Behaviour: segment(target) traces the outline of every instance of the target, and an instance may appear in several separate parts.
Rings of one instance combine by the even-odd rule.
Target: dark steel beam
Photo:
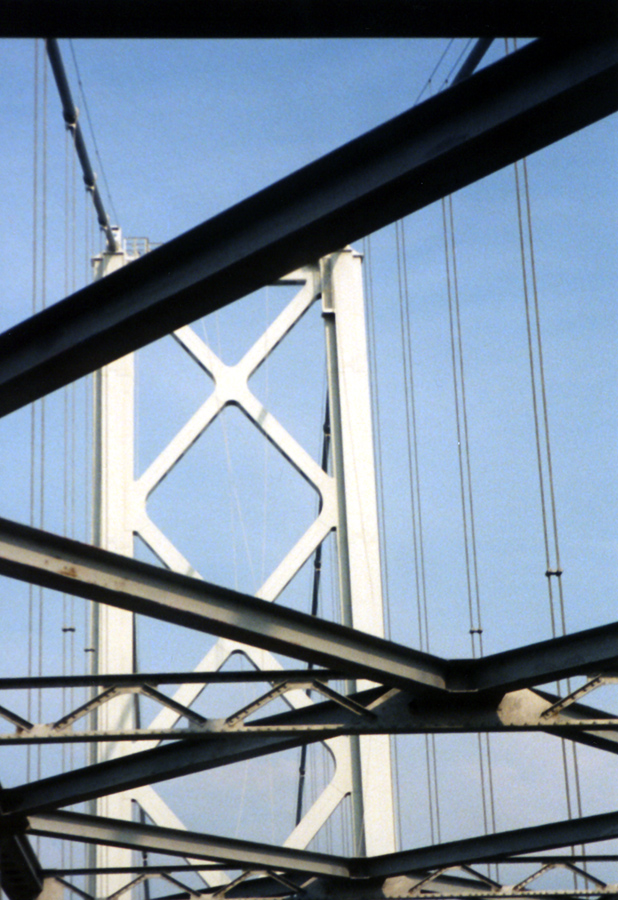
[[[363,734],[475,733],[509,731],[539,731],[587,744],[612,753],[618,753],[618,719],[609,713],[576,703],[571,704],[560,713],[550,718],[545,715],[559,697],[526,689],[508,693],[497,698],[490,695],[453,693],[430,699],[394,689],[376,688],[331,701],[315,703],[301,709],[256,719],[247,724],[241,715],[234,713],[231,718],[215,718],[167,729],[82,730],[58,723],[31,725],[22,719],[14,732],[0,735],[0,745],[46,743],[112,741],[134,742],[137,748],[140,741],[158,741],[219,742],[220,759],[212,761],[209,753],[204,759],[209,767],[235,761],[235,755],[229,756],[227,746],[251,736],[304,739],[307,743],[340,735]],[[257,755],[278,750],[280,745],[270,744],[264,749],[259,743],[255,747]],[[267,712],[269,702],[267,693],[262,710]],[[171,772],[173,777],[176,772],[172,763]],[[308,688],[314,683],[308,682],[303,687]]]
[[[206,684],[302,682],[312,681],[325,682],[345,679],[349,673],[340,670],[313,668],[309,671],[305,669],[286,669],[206,672],[202,671],[180,672],[93,674],[64,676],[60,675],[38,676],[20,676],[0,678],[0,691],[21,689],[36,690],[55,688],[156,685],[187,684]]]
[[[0,518],[0,574],[124,609],[174,624],[259,647],[291,657],[348,671],[358,676],[403,687],[413,686],[444,690],[446,664],[437,658],[352,629],[199,580]]]
[[[0,414],[6,414],[138,348],[281,277],[290,272],[487,175],[617,110],[618,106],[618,40],[607,36],[586,40],[539,40],[287,177],[138,260],[0,335]]]
[[[309,741],[305,734],[290,738],[268,735],[244,735],[223,745],[220,740],[193,742],[175,742],[82,768],[4,790],[1,795],[2,808],[6,814],[20,814],[27,815],[60,808],[126,790],[219,767],[264,755],[297,747]],[[317,733],[314,740],[320,740]]]
[[[270,869],[336,878],[346,878],[349,874],[347,859],[341,857],[301,850],[204,834],[76,813],[63,812],[36,815],[29,818],[28,833],[67,839],[93,844],[103,844],[193,859],[198,858],[223,862],[231,868],[252,869]]]
[[[618,667],[618,622],[488,656],[473,662],[460,660],[452,662],[455,669],[449,680],[449,687],[478,691],[509,690],[552,682],[565,678],[599,673]]]
[[[618,837],[618,812],[608,813],[486,835],[365,859],[356,860],[352,867],[352,875],[366,877],[387,877],[414,871],[480,863],[506,861],[511,855],[538,852],[569,846],[613,839]]]
[[[43,887],[43,878],[40,864],[26,836],[19,834],[0,834],[0,883],[2,890],[10,900],[34,900],[40,894]]]
[[[210,0],[206,3],[196,3],[192,0],[133,0],[129,6],[121,0],[108,0],[103,4],[84,4],[83,0],[1,0],[0,5],[0,35],[16,37],[203,37],[226,38],[251,37],[408,37],[538,36],[555,34],[558,30],[590,29],[597,24],[604,29],[616,25],[616,3],[612,0],[453,0],[292,0]]]

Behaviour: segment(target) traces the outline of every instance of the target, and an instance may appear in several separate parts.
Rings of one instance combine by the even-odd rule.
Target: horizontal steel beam
[[[342,670],[314,668],[308,669],[268,669],[240,671],[143,672],[133,673],[34,676],[0,677],[0,691],[24,689],[29,690],[38,690],[56,688],[157,685],[188,684],[206,684],[304,682],[310,681],[323,682],[345,679],[349,673]]]
[[[102,844],[187,858],[204,859],[223,862],[232,868],[251,869],[271,869],[337,878],[346,878],[350,873],[345,858],[318,853],[167,828],[75,813],[61,812],[29,817],[28,834],[57,837],[94,844]]]
[[[83,0],[62,0],[62,15],[58,15],[58,0],[0,0],[0,35],[16,37],[191,37],[235,38],[294,37],[393,37],[548,36],[561,30],[590,29],[596,23],[601,27],[616,27],[616,0],[462,0],[321,0],[210,0],[206,3],[196,3],[192,0],[132,0],[129,8],[120,0],[106,0],[104,5],[84,4]]]
[[[449,678],[449,686],[453,689],[483,691],[506,690],[548,683],[573,676],[595,674],[618,667],[618,622],[495,654],[473,661],[455,661],[453,674]]]
[[[120,791],[230,764],[345,734],[384,734],[523,731],[539,730],[618,753],[618,729],[597,724],[607,714],[575,703],[549,727],[541,717],[557,698],[527,690],[519,691],[494,700],[482,695],[446,695],[439,702],[424,706],[424,699],[395,689],[374,688],[346,698],[347,709],[338,702],[330,701],[256,720],[247,726],[229,719],[209,720],[192,734],[179,731],[175,742],[5,790],[2,795],[2,808],[6,813],[28,815],[34,812],[67,806]],[[89,739],[87,735],[80,735],[79,740]],[[587,719],[596,720],[593,726]]]
[[[352,867],[352,875],[367,877],[387,877],[414,871],[487,862],[506,861],[511,855],[538,852],[569,846],[613,839],[618,837],[618,811],[604,814],[579,818],[466,839],[356,861]]]
[[[14,733],[0,734],[0,745],[71,742],[75,743],[117,741],[133,742],[163,740],[198,742],[218,740],[222,765],[229,760],[226,742],[233,744],[249,735],[303,738],[308,742],[323,740],[344,734],[394,734],[465,733],[515,731],[540,731],[590,745],[618,754],[618,717],[579,703],[573,703],[549,720],[545,714],[559,698],[553,695],[525,689],[494,697],[483,694],[450,694],[439,699],[418,697],[395,689],[377,688],[282,713],[245,722],[245,716],[236,713],[227,718],[213,718],[180,727],[161,729],[128,729],[116,731],[72,729],[72,722],[31,725],[23,720],[17,721]],[[249,712],[266,711],[272,695],[266,694],[263,705],[256,702]],[[277,752],[278,746],[269,745],[268,752]],[[308,683],[297,687],[311,689],[315,685]],[[298,683],[290,681],[290,688]]]
[[[174,624],[245,643],[309,662],[343,669],[355,675],[403,687],[424,685],[429,689],[445,689],[444,662],[437,658],[358,631],[199,580],[0,518],[0,574],[128,610]]]
[[[285,178],[172,241],[0,335],[0,415],[8,413],[271,282],[515,161],[617,110],[618,40],[606,36],[587,40],[538,40]]]

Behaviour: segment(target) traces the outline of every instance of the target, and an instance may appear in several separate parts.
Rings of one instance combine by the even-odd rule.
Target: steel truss
[[[136,753],[5,790],[0,795],[0,845],[3,886],[11,900],[31,900],[58,880],[75,891],[59,872],[43,873],[31,849],[26,835],[49,835],[82,842],[145,849],[244,871],[232,885],[195,892],[171,873],[187,868],[171,866],[148,874],[164,876],[176,892],[170,896],[356,898],[430,896],[615,896],[618,891],[582,869],[573,856],[538,857],[540,852],[618,837],[618,812],[366,858],[344,858],[66,812],[62,808],[87,799],[342,734],[539,730],[614,752],[618,749],[617,718],[580,703],[580,697],[617,678],[618,624],[472,661],[439,659],[344,626],[336,625],[11,522],[0,521],[0,570],[2,574],[245,643],[330,669],[326,671],[259,673],[269,686],[260,700],[221,719],[204,719],[159,691],[160,685],[192,681],[185,673],[108,677],[92,704],[100,706],[122,691],[140,691],[185,719],[186,727],[173,731],[80,732],[72,726],[89,710],[83,707],[49,724],[29,722],[2,706],[0,716],[16,728],[1,743],[119,739],[135,743]],[[544,38],[291,176],[116,273],[22,323],[0,337],[0,409],[3,415],[241,296],[618,109],[618,44],[615,38],[615,4],[599,4],[599,34]],[[563,2],[551,28],[540,27],[549,3],[470,3],[465,4],[475,34],[500,31],[541,34],[568,20]],[[538,863],[539,871],[508,887],[475,870],[479,863]],[[534,891],[533,882],[552,865],[578,872],[586,886],[572,891]],[[267,704],[286,691],[305,687],[325,697],[310,707],[268,717]],[[537,689],[548,681],[583,674],[589,676],[585,687],[564,698]],[[460,32],[462,4],[433,2],[441,17],[440,34]],[[377,686],[348,696],[332,691],[328,681],[340,675],[370,679]],[[22,33],[25,2],[3,3],[8,31]],[[436,30],[421,4],[411,4],[422,20],[409,28],[417,36]],[[35,687],[35,680],[4,679],[1,688]],[[172,739],[166,745],[139,751],[140,740]],[[69,686],[70,679],[53,678],[47,685]],[[577,29],[577,2],[567,5]],[[388,4],[393,16],[404,4]]]

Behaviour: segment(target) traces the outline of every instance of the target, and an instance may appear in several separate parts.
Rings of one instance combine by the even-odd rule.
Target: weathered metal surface
[[[80,814],[63,812],[40,814],[29,818],[28,833],[66,838],[80,841],[100,843],[178,856],[223,861],[232,868],[273,868],[279,870],[341,878],[349,876],[349,866],[346,858],[259,843],[220,837]]]
[[[0,519],[0,573],[34,583],[208,633],[226,637],[310,662],[344,668],[359,676],[405,686],[412,684],[444,690],[444,663],[437,658],[358,631],[227,589],[214,586],[201,581],[19,524]]]

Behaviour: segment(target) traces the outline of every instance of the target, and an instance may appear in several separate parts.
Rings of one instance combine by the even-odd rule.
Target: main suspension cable
[[[96,175],[92,169],[78,118],[78,112],[73,101],[57,40],[52,38],[46,40],[46,48],[62,104],[64,121],[71,132],[76,150],[82,169],[84,181],[88,190],[92,193],[92,198],[97,214],[99,224],[106,236],[107,250],[113,253],[120,250],[115,232],[112,228],[96,183]]]

